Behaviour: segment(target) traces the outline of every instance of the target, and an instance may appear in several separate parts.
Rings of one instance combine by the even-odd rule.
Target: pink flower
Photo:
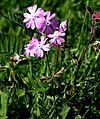
[[[35,57],[33,56],[40,57],[42,58],[44,54],[43,50],[44,51],[49,51],[50,49],[50,45],[48,42],[46,45],[47,37],[45,40],[44,36],[42,36],[40,37],[41,41],[37,41],[39,40],[34,36],[30,42],[29,43],[28,45],[27,43],[25,50],[26,50],[24,54],[28,57],[29,55]]]
[[[66,20],[64,21],[60,24],[59,31],[61,32],[65,32],[67,28],[67,21]]]
[[[99,21],[100,19],[100,12],[94,12],[92,16],[93,19]]]
[[[46,27],[45,25],[46,29],[46,33],[47,35],[50,34],[54,33],[54,30],[58,28],[59,24],[58,20],[56,20],[54,19],[56,15],[54,12],[52,15],[50,11],[47,12],[46,21]]]
[[[55,29],[58,29],[59,23],[58,20],[54,19],[56,15],[55,13],[51,14],[51,12],[49,11],[46,12],[46,14],[45,14],[45,19],[43,19],[43,22],[42,22],[38,20],[39,22],[36,23],[37,28],[38,28],[40,33],[44,33],[45,30],[47,36],[48,34],[53,34]],[[38,23],[41,22],[41,28],[39,28],[40,26],[39,26],[40,24]],[[38,25],[39,24],[39,25]]]
[[[31,26],[31,29],[34,29],[35,27],[36,18],[39,18],[44,17],[42,16],[46,14],[45,13],[43,9],[42,8],[38,8],[37,10],[37,5],[33,5],[35,6],[28,7],[27,9],[29,12],[30,13],[25,13],[23,14],[25,18],[23,21],[25,24],[26,22],[26,28],[30,28]]]
[[[35,56],[37,57],[41,57],[42,58],[44,54],[43,50],[44,51],[49,51],[50,49],[50,44],[49,43],[45,44],[47,40],[47,37],[45,40],[44,36],[41,36],[40,38],[41,40],[35,48]]]
[[[64,38],[61,37],[65,36],[65,33],[59,31],[55,31],[54,34],[49,34],[48,37],[51,38],[50,42],[52,45],[56,45],[58,43],[59,45],[63,45],[61,44],[65,42]]]

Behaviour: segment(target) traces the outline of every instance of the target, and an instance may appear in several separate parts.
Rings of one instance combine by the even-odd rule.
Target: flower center
[[[47,21],[46,24],[47,25],[49,26],[51,24],[50,21]]]
[[[35,19],[37,16],[37,14],[33,13],[35,14],[31,14],[31,19]]]

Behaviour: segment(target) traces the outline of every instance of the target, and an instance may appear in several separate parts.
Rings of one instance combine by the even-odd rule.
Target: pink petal
[[[42,36],[40,38],[42,43],[43,41],[44,43],[44,36]]]
[[[45,18],[44,17],[42,18],[37,18],[35,19],[36,27],[39,29],[43,29],[46,25]]]
[[[63,42],[65,42],[64,38],[58,38],[57,41],[58,44],[61,45],[62,45]]]
[[[41,51],[40,49],[40,57],[42,58],[44,54],[42,49]]]
[[[33,30],[35,27],[34,20],[32,20],[31,23],[31,29]]]
[[[54,18],[51,22],[51,24],[53,28],[54,29],[58,29],[59,27],[59,21],[55,19]]]
[[[40,29],[39,28],[39,33],[43,34],[43,33],[45,29],[45,27],[44,27]]]
[[[41,57],[42,58],[44,54],[42,49],[38,49],[37,52],[35,52],[36,57]]]
[[[48,36],[49,38],[53,38],[55,36],[53,34],[49,34]]]
[[[30,56],[34,57],[35,55],[35,53],[33,49],[30,53]]]
[[[49,18],[49,20],[53,19],[56,15],[54,12]]]
[[[32,40],[31,39],[29,43],[32,44],[38,44],[39,43],[37,38],[38,37],[34,36],[33,35]]]
[[[54,37],[53,39],[49,40],[50,43],[54,43],[55,41]]]
[[[65,36],[65,33],[60,33],[60,36]]]
[[[49,51],[50,49],[50,44],[47,44],[45,45],[41,48],[45,51]]]
[[[25,56],[28,57],[30,52],[27,48],[26,51],[24,53]]]
[[[44,17],[45,13],[44,10],[42,8],[38,8],[36,12],[37,15],[42,14]]]
[[[45,19],[49,20],[50,14],[52,12],[48,11],[47,12],[46,16],[47,14],[47,18]]]
[[[40,40],[41,38],[41,45],[44,45],[47,40],[47,37],[45,40],[44,36],[41,36]]]
[[[34,14],[37,8],[37,5],[35,5],[27,8],[28,10],[31,14]]]
[[[24,13],[23,16],[26,17],[30,17],[30,14],[28,13]]]
[[[25,26],[27,27],[25,28],[29,28],[30,26],[30,21],[28,21]]]
[[[29,21],[31,19],[29,17],[23,20],[24,23]]]
[[[49,26],[47,26],[46,31],[46,35],[53,34],[54,30]]]

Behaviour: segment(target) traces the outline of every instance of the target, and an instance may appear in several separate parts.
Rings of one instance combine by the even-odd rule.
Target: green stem
[[[77,69],[75,72],[76,76],[75,74],[75,78],[73,82],[73,91],[75,89],[76,85],[76,79],[78,79],[78,73],[81,67],[83,61],[89,48],[90,42],[92,41],[93,37],[93,35],[95,27],[95,22],[96,21],[92,20],[92,25],[90,35],[90,37],[86,45],[86,47],[81,58],[78,60],[78,64]]]
[[[55,69],[54,74],[56,72],[57,68],[58,61],[60,49],[59,50],[59,46],[56,48],[58,48],[57,51],[58,51],[56,57],[56,58],[55,62],[56,60],[55,65]]]
[[[48,54],[46,53],[47,65],[50,73],[50,77],[52,75],[50,67],[48,58]]]
[[[51,77],[52,75],[52,73],[50,67],[48,58],[48,54],[46,52],[46,55],[47,63],[50,74]],[[52,78],[51,84],[52,90],[51,89],[52,92],[52,96],[53,94],[53,80]],[[54,99],[55,99],[55,98],[54,97]]]

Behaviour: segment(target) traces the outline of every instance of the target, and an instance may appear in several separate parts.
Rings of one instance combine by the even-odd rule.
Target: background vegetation
[[[100,115],[100,53],[100,45],[94,46],[95,41],[100,41],[100,22],[96,22],[96,29],[93,38],[89,44],[89,47],[84,58],[81,63],[81,66],[79,67],[78,61],[81,61],[87,43],[90,37],[91,26],[92,24],[92,19],[87,12],[86,5],[90,5],[93,10],[100,12],[100,1],[98,0],[45,0],[1,0],[0,3],[0,119],[48,119],[46,118],[53,119],[99,119]],[[23,57],[24,50],[24,46],[30,40],[34,33],[34,31],[28,30],[24,27],[23,20],[23,14],[28,6],[36,5],[34,4],[38,4],[38,6],[46,10],[49,10],[56,13],[56,17],[61,21],[66,20],[68,21],[68,30],[67,34],[65,38],[67,46],[68,47],[64,49],[60,49],[59,53],[57,47],[52,49],[48,55],[41,59],[33,58],[32,57],[26,58]],[[18,53],[21,60],[18,64],[13,58],[14,53]],[[49,80],[53,74],[54,77],[53,80]],[[57,72],[58,72],[58,75],[54,76]],[[47,81],[42,80],[47,79]]]

